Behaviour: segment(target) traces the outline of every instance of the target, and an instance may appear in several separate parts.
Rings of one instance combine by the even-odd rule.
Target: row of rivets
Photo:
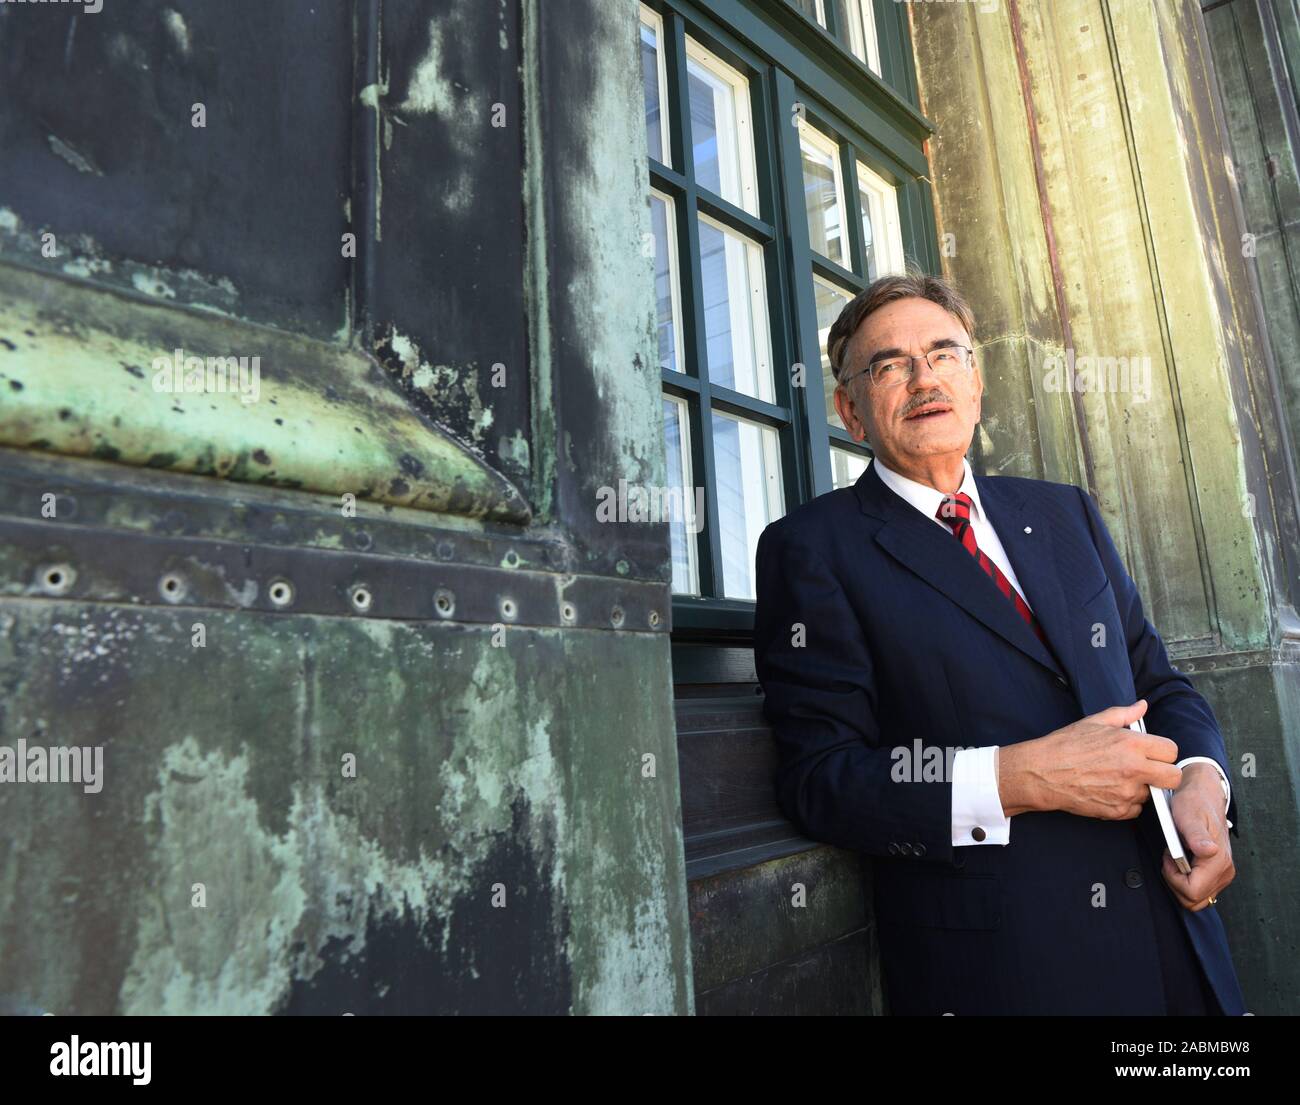
[[[65,596],[70,592],[77,578],[76,570],[70,564],[58,563],[45,566],[37,573],[37,585],[44,594],[54,597]],[[181,604],[189,593],[189,586],[183,575],[169,571],[160,578],[158,588],[160,596],[170,604]],[[270,582],[267,592],[270,601],[276,608],[285,609],[293,605],[296,592],[291,580],[277,576]],[[357,613],[364,614],[370,612],[374,599],[372,590],[365,583],[356,583],[348,589],[350,604]],[[451,618],[455,611],[455,595],[448,588],[439,588],[434,594],[433,603],[436,613],[443,618]],[[504,621],[515,621],[518,615],[517,603],[511,597],[503,597],[500,602],[499,611]],[[577,612],[573,602],[565,601],[561,604],[561,620],[568,625],[576,624]],[[611,607],[610,624],[616,628],[622,627],[627,617],[622,606]],[[647,619],[653,629],[659,626],[661,619],[658,611],[651,611]]]

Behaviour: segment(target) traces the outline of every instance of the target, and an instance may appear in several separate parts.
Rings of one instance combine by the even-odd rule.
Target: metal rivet
[[[370,549],[373,543],[371,535],[363,530],[355,533],[352,540],[355,548],[362,551]]]
[[[624,610],[619,606],[612,607],[610,619],[613,626],[618,627],[623,624],[625,616]]]
[[[349,597],[354,608],[359,612],[364,613],[368,611],[372,604],[372,595],[368,587],[362,584],[355,584],[349,590]]]
[[[658,611],[651,611],[649,615],[649,623],[651,627],[657,627],[660,622],[660,616]]]
[[[283,608],[291,605],[294,599],[294,588],[290,581],[283,579],[274,579],[268,589],[269,598],[273,605]]]
[[[451,560],[454,554],[454,547],[452,543],[447,541],[441,541],[437,547],[437,556],[443,560]]]
[[[43,592],[49,595],[58,596],[69,592],[76,580],[76,572],[70,565],[62,563],[45,566],[38,574],[38,585]]]
[[[509,550],[506,554],[504,559],[506,564],[510,567],[518,566],[519,558],[517,554],[514,550]]]
[[[164,600],[171,603],[179,603],[185,598],[187,591],[186,581],[178,573],[167,573],[159,581],[159,592]]]
[[[573,604],[569,602],[564,602],[561,608],[562,619],[567,623],[571,623],[575,621],[576,617],[576,610]]]
[[[452,616],[455,609],[455,601],[453,592],[445,588],[440,588],[435,592],[434,603],[437,613],[444,618]]]
[[[500,611],[503,618],[507,620],[514,620],[517,612],[515,602],[509,598],[503,598],[500,604]]]

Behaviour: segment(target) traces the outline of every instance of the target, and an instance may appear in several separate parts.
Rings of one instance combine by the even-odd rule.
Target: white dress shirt
[[[1005,815],[998,792],[996,745],[957,751],[953,757],[951,822],[953,846],[1009,844],[1010,818]],[[971,497],[970,524],[978,546],[1000,570],[1028,606],[1028,601],[996,532],[981,506],[978,488],[968,461],[963,457],[963,477],[958,490]],[[885,485],[947,532],[952,533],[951,526],[937,515],[945,493],[896,473],[875,458],[870,461]],[[1222,767],[1214,760],[1204,757],[1189,757],[1177,763],[1180,768],[1190,763],[1202,761],[1213,764],[1219,772],[1225,796],[1225,813],[1230,803],[1230,788]],[[982,831],[982,839],[976,839],[972,834],[977,827]]]

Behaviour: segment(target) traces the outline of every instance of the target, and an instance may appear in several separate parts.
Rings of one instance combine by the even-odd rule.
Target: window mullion
[[[691,459],[693,476],[704,489],[705,525],[689,537],[696,542],[698,577],[701,597],[722,595],[721,567],[722,563],[707,364],[707,343],[704,317],[698,194],[696,188],[685,21],[677,11],[664,12],[665,61],[668,74],[671,148],[674,167],[678,168],[681,191],[678,234],[680,296],[683,314],[683,370],[697,381],[692,398],[688,405],[691,429]]]
[[[769,305],[768,312],[773,358],[774,392],[777,402],[788,410],[788,424],[779,430],[782,480],[787,509],[806,500],[813,482],[808,465],[807,434],[803,423],[807,412],[791,384],[793,365],[800,360],[788,291],[794,280],[783,244],[791,216],[789,206],[791,198],[783,185],[783,171],[778,134],[795,123],[776,98],[775,70],[768,66],[753,88],[756,145],[759,151],[759,184],[763,215],[771,220],[775,240],[765,248],[765,267]]]
[[[686,263],[681,266],[682,300],[684,319],[684,349],[688,351],[687,372],[698,380],[697,400],[691,406],[695,424],[692,439],[693,468],[704,490],[705,525],[692,537],[696,540],[701,594],[707,596],[723,596],[721,536],[712,423],[712,407],[708,371],[707,331],[705,323],[698,195],[693,179],[688,181],[684,198],[679,238]]]
[[[851,268],[865,280],[869,280],[867,271],[865,241],[862,224],[861,193],[858,181],[857,164],[860,156],[857,147],[846,141],[840,146],[841,169],[845,184],[845,199],[852,254]]]
[[[793,198],[787,204],[787,239],[795,341],[794,347],[804,368],[803,388],[798,389],[802,394],[805,427],[808,435],[808,460],[812,486],[806,491],[814,497],[832,489],[827,420],[822,388],[815,293],[812,281],[812,257],[806,217],[790,210],[795,196],[802,205],[803,183],[801,152],[797,126],[777,127],[777,163],[783,180],[785,196]],[[793,80],[779,69],[775,74],[777,115],[790,120],[796,119],[795,105],[798,99]]]
[[[669,88],[667,108],[670,114],[670,144],[672,152],[673,167],[689,180],[694,180],[694,167],[687,60],[685,23],[681,15],[674,11],[668,11],[663,16],[665,28],[664,38],[665,60]]]
[[[839,13],[833,0],[825,0],[823,11],[824,17],[824,27],[832,38],[841,39],[839,24]]]

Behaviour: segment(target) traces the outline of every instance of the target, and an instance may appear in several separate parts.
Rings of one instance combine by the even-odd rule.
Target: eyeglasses
[[[953,345],[934,348],[921,357],[900,356],[873,362],[865,369],[841,381],[842,386],[862,375],[869,374],[874,387],[888,390],[912,380],[914,360],[925,359],[935,376],[946,378],[957,375],[969,369],[973,350],[967,347]]]

